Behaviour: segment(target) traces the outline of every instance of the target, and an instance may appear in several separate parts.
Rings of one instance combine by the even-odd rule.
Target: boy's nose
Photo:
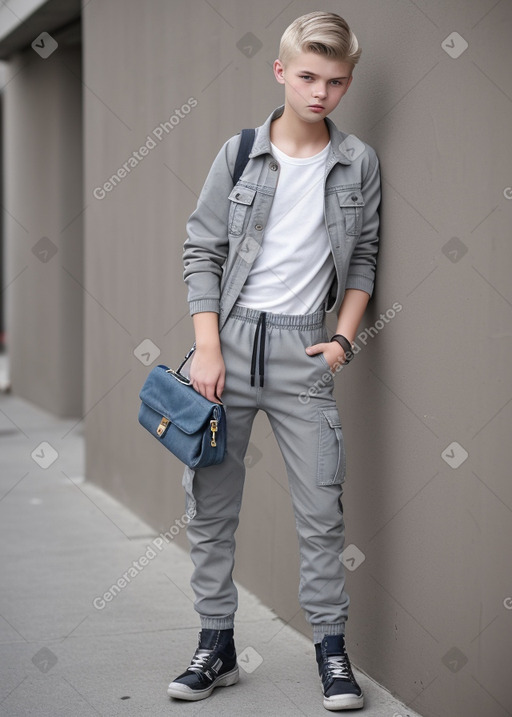
[[[326,96],[326,89],[322,87],[317,87],[313,93],[313,96],[316,98],[322,98]]]

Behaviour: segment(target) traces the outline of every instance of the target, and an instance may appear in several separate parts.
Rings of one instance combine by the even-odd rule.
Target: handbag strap
[[[191,348],[188,352],[179,366],[175,373],[181,376],[181,371],[183,367],[195,351],[196,349],[196,344],[195,341]]]

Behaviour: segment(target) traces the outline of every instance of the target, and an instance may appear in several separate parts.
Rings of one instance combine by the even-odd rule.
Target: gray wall
[[[5,280],[7,344],[11,355],[10,370],[13,391],[59,416],[78,416],[82,413],[83,326],[82,179],[82,122],[81,55],[79,46],[68,47],[62,43],[57,52],[44,59],[30,48],[14,56],[7,65],[4,94],[4,161],[5,185],[3,223],[5,235]]]
[[[362,324],[357,359],[337,377],[337,392],[349,454],[344,503],[347,527],[348,586],[352,602],[347,632],[353,661],[422,714],[434,717],[500,717],[512,711],[509,672],[512,656],[512,592],[508,546],[512,543],[510,461],[511,378],[507,360],[511,346],[510,234],[512,81],[509,70],[512,2],[488,0],[461,1],[355,0],[322,5],[345,15],[360,38],[364,52],[351,89],[332,118],[346,131],[353,132],[377,148],[383,168],[382,245],[376,294]],[[219,144],[243,127],[260,124],[283,97],[271,71],[281,33],[293,18],[318,6],[312,2],[201,2],[110,0],[84,4],[84,65],[85,381],[84,408],[87,443],[87,476],[121,499],[159,530],[168,529],[184,513],[180,465],[137,424],[138,393],[149,367],[139,360],[149,338],[161,351],[157,361],[175,365],[193,340],[180,264],[185,225]],[[243,514],[238,535],[237,578],[300,630],[307,630],[297,603],[298,561],[293,519],[283,466],[265,416],[259,416],[253,436]],[[92,193],[123,165],[159,124],[169,119],[191,97],[199,103],[101,200]],[[17,136],[14,118],[25,124],[24,138],[38,130],[14,88],[6,99],[8,138]],[[12,343],[13,362],[28,382],[27,352],[45,343],[29,323],[31,341]],[[40,271],[53,266],[35,265],[26,270],[27,288],[38,286]],[[27,195],[36,204],[43,188],[34,181]],[[17,179],[14,147],[7,162]],[[38,212],[37,235],[55,231],[41,224]],[[22,208],[13,201],[8,205],[17,217]],[[24,306],[21,288],[16,307]],[[24,321],[31,313],[17,308]],[[393,317],[393,304],[403,307]]]

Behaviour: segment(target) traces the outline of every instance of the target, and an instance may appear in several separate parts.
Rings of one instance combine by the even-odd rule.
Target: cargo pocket
[[[256,194],[256,190],[241,186],[235,186],[229,196],[230,203],[228,219],[228,233],[234,236],[240,236],[243,232],[247,218],[249,213],[249,209],[253,203]]]
[[[352,236],[357,236],[361,233],[363,217],[364,199],[360,189],[354,189],[352,190],[338,190],[337,193],[340,208],[344,217],[346,234]]]
[[[330,485],[343,483],[345,478],[345,450],[340,418],[336,407],[320,409],[319,414],[319,436],[317,470],[317,485]]]

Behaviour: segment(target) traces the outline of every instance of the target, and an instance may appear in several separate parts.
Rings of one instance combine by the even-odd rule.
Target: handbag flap
[[[210,420],[220,420],[222,412],[222,406],[211,402],[196,391],[192,386],[180,382],[172,373],[168,373],[168,367],[164,365],[158,365],[151,370],[139,394],[140,399],[153,410],[167,419],[185,433],[192,434],[203,429]]]

